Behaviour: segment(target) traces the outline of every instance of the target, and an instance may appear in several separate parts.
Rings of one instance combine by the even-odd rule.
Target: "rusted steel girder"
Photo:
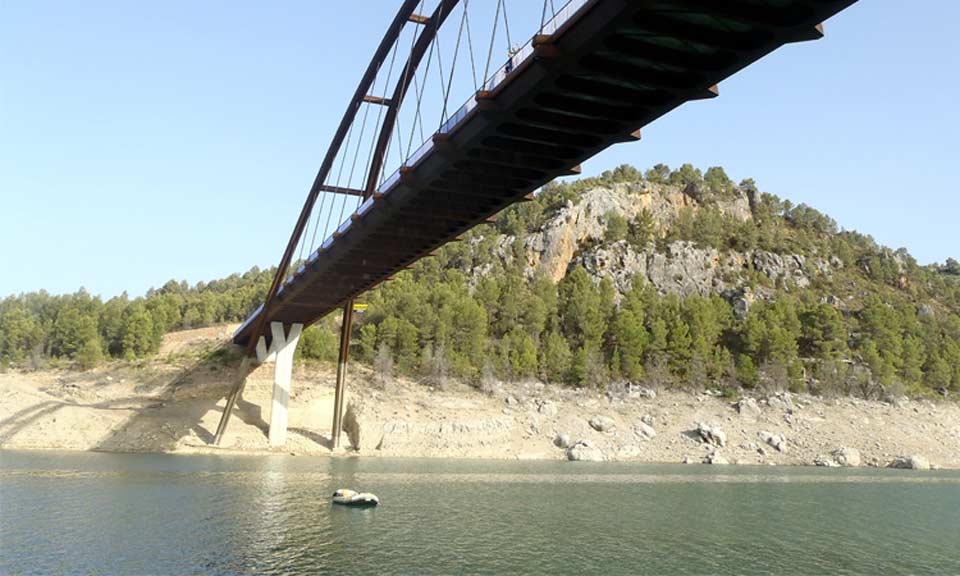
[[[342,427],[342,410],[349,349],[350,335],[352,328],[352,323],[354,299],[350,298],[344,305],[342,321],[335,388],[334,407],[331,440],[332,448],[338,448],[340,444],[340,439]]]

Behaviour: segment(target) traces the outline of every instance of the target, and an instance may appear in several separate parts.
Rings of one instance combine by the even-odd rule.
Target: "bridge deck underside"
[[[595,0],[584,5],[536,53],[523,61],[485,98],[397,178],[392,179],[353,216],[345,232],[326,244],[285,284],[268,314],[268,321],[310,324],[476,225],[614,143],[632,140],[634,132],[685,102],[713,96],[710,87],[784,44],[818,38],[818,24],[851,4],[855,0],[663,0],[659,1]],[[235,342],[246,345],[258,310],[235,335]]]

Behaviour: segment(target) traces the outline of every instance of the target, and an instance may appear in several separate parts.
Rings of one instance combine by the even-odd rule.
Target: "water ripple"
[[[839,470],[602,464],[406,461],[268,457],[246,458],[92,455],[47,455],[3,453],[0,469],[0,574],[621,574],[960,574],[960,475],[954,471]],[[379,508],[362,510],[330,506],[329,493],[344,486],[376,490],[385,504]]]

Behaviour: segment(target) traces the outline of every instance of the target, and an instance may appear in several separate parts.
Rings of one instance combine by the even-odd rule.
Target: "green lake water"
[[[917,471],[536,462],[408,460],[266,456],[199,456],[0,452],[0,574],[803,574],[960,574],[960,474],[956,471]],[[374,491],[383,503],[376,510],[332,507],[329,496],[340,486]]]

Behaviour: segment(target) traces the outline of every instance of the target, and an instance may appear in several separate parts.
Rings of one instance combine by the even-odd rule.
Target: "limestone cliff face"
[[[835,259],[806,258],[797,254],[780,254],[758,250],[747,252],[719,251],[682,240],[666,244],[654,242],[639,248],[623,240],[612,243],[605,241],[608,214],[617,213],[629,222],[646,210],[652,218],[655,236],[662,238],[686,209],[693,215],[706,206],[715,207],[721,214],[742,221],[752,220],[751,204],[746,193],[737,190],[723,198],[706,198],[695,186],[684,189],[674,186],[643,182],[598,186],[584,192],[577,203],[569,202],[548,219],[539,230],[532,231],[523,240],[527,274],[542,272],[556,282],[560,281],[572,266],[581,265],[596,279],[609,278],[620,295],[629,290],[635,278],[644,278],[661,293],[674,293],[684,297],[694,295],[721,294],[745,309],[757,297],[766,297],[769,291],[744,289],[744,274],[751,270],[764,275],[774,284],[789,289],[807,287],[816,276],[829,276],[841,263]],[[504,261],[512,261],[516,252],[512,248],[517,240],[512,236],[500,236],[495,241],[496,251]],[[490,270],[474,270],[474,274],[485,274]]]
[[[543,272],[555,281],[562,279],[584,245],[602,241],[607,227],[607,214],[614,212],[631,221],[646,209],[652,217],[655,229],[659,235],[667,231],[686,207],[694,214],[703,206],[689,190],[684,191],[676,187],[646,183],[631,184],[615,184],[610,187],[599,187],[586,191],[578,204],[569,203],[544,225],[543,229],[532,234],[526,240],[529,265]],[[599,264],[607,260],[624,265],[636,272],[642,272],[647,260],[631,253],[628,246],[621,246],[609,254],[583,255]],[[744,221],[751,218],[750,206],[745,194],[738,193],[734,198],[712,202],[722,213]],[[656,262],[657,266],[663,268],[664,262]]]

